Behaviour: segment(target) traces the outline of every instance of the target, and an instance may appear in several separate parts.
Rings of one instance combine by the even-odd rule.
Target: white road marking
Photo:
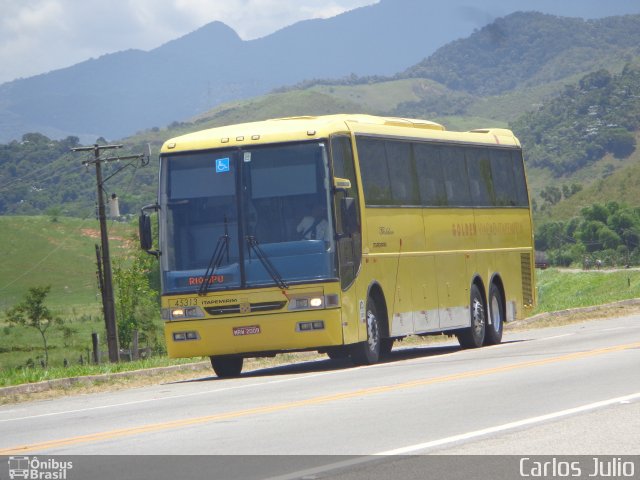
[[[415,453],[416,452],[457,442],[468,440],[487,435],[511,430],[544,422],[616,404],[627,403],[640,398],[640,392],[632,394],[592,403],[544,415],[529,418],[505,424],[465,433],[431,441],[377,453],[373,455],[399,455]]]
[[[444,438],[432,441],[377,453],[366,456],[360,456],[342,461],[272,477],[265,480],[295,480],[307,478],[313,479],[318,475],[335,470],[342,469],[378,460],[380,456],[392,456],[412,454],[419,451],[439,446],[471,439],[481,436],[527,426],[546,421],[619,403],[629,403],[633,400],[640,399],[640,392],[625,396],[614,398],[544,415],[485,429]]]
[[[537,341],[543,341],[555,339],[575,335],[575,333],[565,333],[567,334],[562,334],[549,337],[544,337],[534,340]]]

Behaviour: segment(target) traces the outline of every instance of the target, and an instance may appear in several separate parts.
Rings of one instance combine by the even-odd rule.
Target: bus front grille
[[[271,311],[283,309],[286,304],[286,301],[274,301],[272,302],[265,302],[246,304],[237,304],[214,307],[209,307],[205,308],[206,312],[211,315],[222,315],[242,313]]]

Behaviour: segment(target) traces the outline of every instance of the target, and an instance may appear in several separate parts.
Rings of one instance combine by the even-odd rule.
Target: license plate
[[[242,336],[247,335],[260,334],[261,332],[259,324],[254,326],[233,327],[233,335],[236,336]]]

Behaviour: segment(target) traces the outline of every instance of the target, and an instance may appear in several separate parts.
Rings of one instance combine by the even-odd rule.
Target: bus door
[[[360,268],[362,256],[362,228],[360,210],[360,201],[354,163],[353,152],[350,135],[334,135],[330,142],[333,176],[339,178],[348,180],[351,187],[334,191],[334,207],[336,227],[336,247],[338,255],[339,271],[342,292],[342,314],[343,340],[345,344],[354,343],[359,340],[359,307],[356,289],[353,287]],[[351,207],[350,219],[342,218],[347,208],[347,201]],[[354,225],[346,225],[352,221]]]

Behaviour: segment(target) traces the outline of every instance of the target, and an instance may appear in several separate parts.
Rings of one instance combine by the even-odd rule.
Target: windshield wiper
[[[199,289],[198,295],[203,296],[208,292],[214,273],[221,264],[226,252],[227,262],[229,261],[229,238],[227,226],[227,220],[225,215],[225,233],[219,237],[213,253],[204,276],[204,280]]]
[[[264,252],[259,245],[257,238],[254,236],[247,236],[246,239],[249,246],[255,252],[257,257],[260,261],[264,267],[267,272],[271,277],[278,287],[284,290],[288,288],[288,284],[284,281],[282,277],[277,270],[270,261],[267,256]]]

